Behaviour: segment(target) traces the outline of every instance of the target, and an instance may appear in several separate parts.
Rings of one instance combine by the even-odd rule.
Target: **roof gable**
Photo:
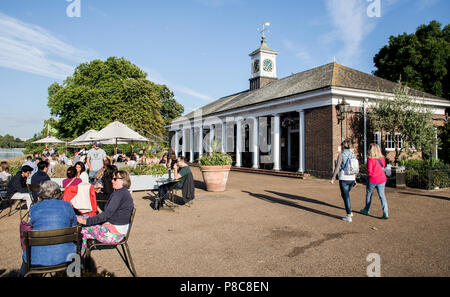
[[[393,93],[398,84],[339,64],[334,63],[324,65],[277,80],[270,83],[261,88],[250,91],[249,90],[221,98],[200,108],[202,116],[215,114],[216,113],[235,109],[243,107],[312,91],[327,88],[334,86],[379,92]],[[410,94],[414,96],[431,98],[436,99],[444,99],[427,93],[412,89],[410,89]],[[185,119],[193,119],[195,111],[173,121],[176,122]]]

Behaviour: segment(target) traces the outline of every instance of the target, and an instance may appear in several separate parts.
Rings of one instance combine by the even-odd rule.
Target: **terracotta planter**
[[[226,185],[231,165],[227,165],[225,166],[202,166],[201,169],[204,181],[206,184],[207,191],[211,191],[215,192],[226,191]]]

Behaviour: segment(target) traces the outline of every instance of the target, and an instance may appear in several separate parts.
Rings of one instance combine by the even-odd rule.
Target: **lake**
[[[24,154],[23,152],[24,150],[24,148],[20,148],[8,149],[0,148],[0,159],[10,159],[25,155]]]

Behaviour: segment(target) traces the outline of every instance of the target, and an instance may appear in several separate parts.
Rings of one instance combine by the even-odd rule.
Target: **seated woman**
[[[100,200],[106,201],[109,200],[110,196],[114,191],[113,185],[112,182],[114,174],[117,172],[117,167],[114,165],[107,165],[104,172],[102,180],[102,186],[96,194],[97,201]],[[102,209],[104,208],[104,203],[100,203],[98,202],[99,207]]]
[[[78,177],[77,176],[77,171],[75,167],[73,166],[72,166],[67,169],[67,174],[66,172],[67,178],[62,181],[62,185],[64,189],[69,186],[76,186],[82,182],[82,180]]]
[[[132,211],[134,207],[133,199],[128,189],[130,188],[131,184],[129,173],[125,171],[119,171],[114,174],[112,182],[114,190],[107,203],[103,212],[95,216],[86,219],[85,217],[77,217],[78,224],[85,225],[82,230],[83,239],[82,242],[81,254],[84,255],[86,248],[87,240],[91,239],[95,239],[103,243],[116,243],[121,241],[128,231],[129,223]]]
[[[0,182],[5,181],[6,181],[11,177],[10,170],[8,163],[6,161],[2,161],[0,167]]]
[[[32,225],[34,230],[51,230],[72,227],[77,225],[77,221],[76,216],[70,204],[61,200],[62,194],[60,187],[55,181],[45,181],[41,186],[38,195],[39,202],[30,207],[30,225]],[[65,243],[49,246],[36,246],[31,248],[31,265],[42,266],[58,265],[67,262],[67,256],[76,252],[76,247],[75,243]],[[24,276],[26,272],[26,249],[23,253],[23,263],[18,276]]]
[[[85,169],[86,171],[84,163],[80,161],[76,162],[75,166],[77,173],[77,177],[81,179],[83,183],[84,182],[89,182],[89,177],[87,173],[86,174]]]

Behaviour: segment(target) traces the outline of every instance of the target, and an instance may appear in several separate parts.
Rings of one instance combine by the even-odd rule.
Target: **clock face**
[[[269,59],[265,59],[263,62],[263,69],[267,72],[271,72],[273,69],[273,64],[271,60]]]
[[[259,71],[259,60],[257,59],[255,60],[254,61],[252,67],[253,73],[255,73]]]

